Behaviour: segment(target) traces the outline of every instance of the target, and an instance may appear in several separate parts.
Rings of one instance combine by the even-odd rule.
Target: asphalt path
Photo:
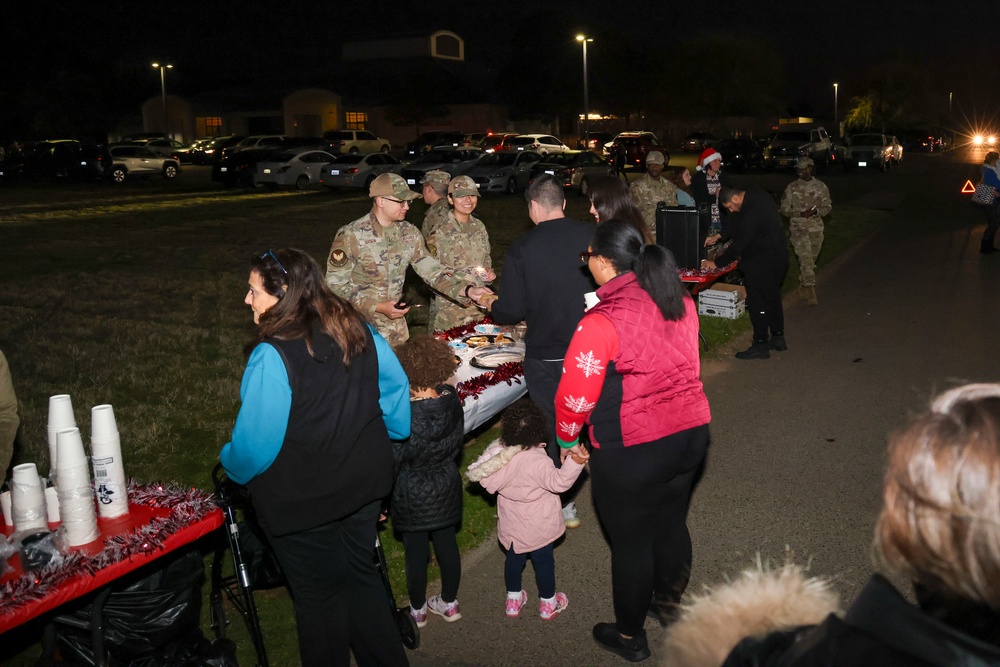
[[[712,442],[706,472],[695,493],[689,519],[694,547],[694,561],[690,592],[722,581],[762,559],[781,563],[789,552],[816,575],[830,577],[843,602],[849,604],[878,564],[872,548],[873,527],[878,513],[887,434],[942,390],[962,383],[998,381],[1000,372],[996,343],[1000,329],[1000,254],[985,257],[977,252],[985,218],[959,191],[966,178],[977,177],[981,154],[911,155],[891,173],[831,174],[821,179],[829,184],[835,203],[889,210],[891,218],[861,245],[843,255],[818,275],[819,307],[793,302],[786,304],[786,333],[789,349],[763,361],[726,360],[705,365],[703,375],[712,410]],[[596,622],[613,621],[609,554],[586,485],[577,499],[583,526],[568,533],[556,552],[557,587],[569,596],[569,609],[552,621],[539,620],[538,601],[530,563],[523,578],[530,600],[517,620],[504,617],[503,555],[493,540],[466,557],[459,597],[463,618],[452,624],[432,615],[422,633],[422,648],[409,653],[412,665],[620,665],[626,662],[596,647],[590,632]],[[791,178],[781,174],[741,179],[778,192]],[[648,664],[657,664],[663,632],[652,620],[645,624],[653,654]]]

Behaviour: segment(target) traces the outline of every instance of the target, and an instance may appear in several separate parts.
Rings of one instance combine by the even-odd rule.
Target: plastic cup
[[[591,309],[598,304],[600,300],[595,292],[589,292],[584,294],[585,305],[587,310]]]
[[[75,427],[59,430],[57,438],[57,466],[59,470],[70,469],[85,463],[87,459],[79,429]],[[59,478],[60,484],[62,481],[62,477],[60,474]]]
[[[6,491],[0,494],[0,509],[2,509],[2,514],[5,525],[9,526],[13,526],[13,522],[11,510],[11,495],[10,491]]]
[[[118,438],[119,435],[112,405],[108,404],[93,406],[91,411],[92,423],[91,437],[92,441],[107,441]]]

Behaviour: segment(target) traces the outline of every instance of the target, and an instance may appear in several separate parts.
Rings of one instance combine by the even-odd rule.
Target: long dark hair
[[[351,358],[365,351],[369,345],[365,321],[350,303],[333,293],[326,284],[319,266],[309,254],[301,250],[289,248],[269,251],[251,258],[251,270],[258,273],[265,291],[279,300],[260,317],[256,337],[247,347],[248,352],[265,339],[293,340],[304,337],[310,355],[315,356],[312,344],[312,331],[315,325],[333,339],[343,352],[342,362],[348,367]]]
[[[634,272],[638,283],[650,296],[666,320],[673,321],[682,319],[685,314],[684,298],[686,290],[677,273],[677,266],[672,253],[663,247],[646,243],[645,239],[632,223],[622,220],[609,220],[598,225],[591,241],[591,252],[608,260],[619,274],[630,271]]]
[[[653,242],[651,234],[640,210],[633,199],[628,185],[623,181],[617,178],[609,176],[598,176],[588,182],[589,186],[588,194],[599,216],[601,222],[617,219],[626,221],[636,226],[642,233],[648,244]]]

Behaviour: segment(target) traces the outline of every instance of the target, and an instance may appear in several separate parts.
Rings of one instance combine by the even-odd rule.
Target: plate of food
[[[479,334],[496,335],[501,333],[501,327],[496,325],[484,324],[478,324],[474,326],[474,331]]]
[[[490,346],[500,346],[513,345],[515,341],[509,336],[501,333],[494,334],[473,334],[465,337],[461,340],[470,348],[476,349]]]
[[[452,348],[453,352],[465,352],[469,350],[470,346],[462,341],[458,340],[448,342],[448,346]]]
[[[470,364],[474,367],[482,369],[494,369],[505,363],[523,362],[524,356],[523,351],[512,349],[508,347],[491,347],[480,350],[470,359]]]
[[[462,363],[463,363],[461,358],[457,355],[453,355],[456,367],[456,368],[461,367]]]

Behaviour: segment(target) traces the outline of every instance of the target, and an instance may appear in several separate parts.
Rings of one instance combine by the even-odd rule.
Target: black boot
[[[615,623],[597,623],[593,629],[593,637],[600,647],[613,653],[631,662],[639,662],[649,658],[651,654],[648,645],[645,631],[641,630],[639,634],[631,638],[623,638],[617,630]]]
[[[778,333],[773,333],[768,341],[768,345],[771,350],[780,351],[786,351],[788,348],[782,331]]]
[[[767,340],[755,340],[751,346],[747,350],[735,353],[735,357],[742,360],[763,359],[768,359],[770,355],[769,352],[770,347]]]

